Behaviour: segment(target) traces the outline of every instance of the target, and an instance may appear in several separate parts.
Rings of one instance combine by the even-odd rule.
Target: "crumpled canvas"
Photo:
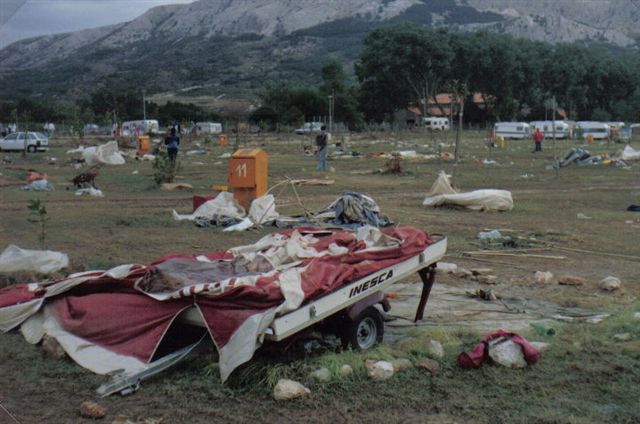
[[[114,140],[102,145],[98,146],[89,147],[82,150],[82,157],[88,166],[93,166],[98,164],[117,165],[125,164],[125,160],[118,148],[117,141]]]
[[[435,207],[444,205],[459,206],[472,210],[479,211],[510,211],[513,207],[513,200],[510,192],[505,190],[491,189],[482,189],[463,193],[459,193],[452,187],[448,176],[442,170],[432,186],[428,195],[423,202],[423,205]]]
[[[14,245],[9,245],[0,255],[0,273],[25,272],[33,272],[46,275],[55,272],[68,266],[69,262],[69,258],[66,254],[58,252],[46,250],[35,250],[23,249]]]

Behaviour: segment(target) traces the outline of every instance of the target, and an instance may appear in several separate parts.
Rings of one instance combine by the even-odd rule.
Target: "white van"
[[[147,119],[148,120],[143,120],[127,121],[122,123],[121,130],[121,136],[134,136],[138,132],[140,135],[150,133],[159,133],[159,124],[157,120]]]
[[[578,121],[576,124],[577,128],[583,139],[587,139],[590,135],[594,139],[606,139],[610,137],[611,133],[611,129],[609,125],[605,123],[601,122],[587,121]]]
[[[422,120],[423,125],[427,128],[431,130],[438,131],[446,131],[450,129],[449,119],[445,117],[423,117]]]
[[[546,139],[550,139],[553,137],[554,125],[555,127],[555,135],[556,139],[563,139],[570,138],[571,130],[570,125],[565,122],[561,121],[534,121],[529,124],[533,132],[537,129],[544,133]]]
[[[530,137],[531,133],[530,126],[528,123],[522,122],[499,122],[495,124],[495,137],[502,137],[506,139],[522,139]]]
[[[222,124],[213,122],[197,122],[194,127],[195,134],[222,134]]]

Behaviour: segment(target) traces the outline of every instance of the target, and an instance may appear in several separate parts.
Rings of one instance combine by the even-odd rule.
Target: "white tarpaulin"
[[[220,192],[215,198],[204,203],[200,206],[191,214],[178,214],[174,209],[173,212],[174,219],[179,220],[189,220],[193,221],[199,218],[205,218],[210,219],[215,216],[222,216],[240,219],[244,218],[246,216],[246,212],[242,206],[238,204],[232,194],[228,192]]]
[[[22,249],[14,245],[9,245],[0,256],[0,273],[27,272],[34,272],[42,274],[47,274],[55,272],[68,266],[69,262],[68,256],[63,253],[52,251],[32,250]]]
[[[452,187],[448,176],[442,170],[434,183],[428,195],[423,202],[423,205],[435,207],[445,205],[461,206],[472,210],[481,211],[510,211],[513,207],[513,200],[510,192],[505,190],[489,189],[476,190],[471,192],[459,193]]]
[[[623,160],[640,160],[640,150],[636,150],[629,145],[627,144],[623,150],[621,156]]]
[[[118,149],[118,145],[116,141],[109,141],[108,143],[98,146],[89,147],[82,150],[82,157],[87,165],[92,166],[99,164],[118,165],[125,164],[125,159]]]

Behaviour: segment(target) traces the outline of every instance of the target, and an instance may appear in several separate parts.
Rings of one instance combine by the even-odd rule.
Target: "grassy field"
[[[328,178],[336,181],[333,185],[296,187],[305,209],[314,210],[325,206],[346,190],[368,193],[397,224],[414,226],[449,237],[448,261],[467,267],[491,267],[498,278],[496,291],[571,306],[603,310],[613,315],[600,324],[556,323],[556,336],[537,336],[531,331],[524,334],[552,345],[538,365],[522,370],[488,367],[468,372],[455,366],[455,355],[477,343],[481,334],[473,329],[443,326],[414,329],[409,334],[411,343],[384,343],[371,353],[326,352],[286,364],[260,357],[235,373],[229,384],[222,385],[208,355],[203,355],[143,383],[141,391],[129,397],[113,397],[99,401],[109,409],[108,421],[120,414],[133,418],[160,417],[163,423],[218,422],[474,422],[615,423],[640,421],[640,320],[632,317],[640,308],[640,215],[625,210],[630,203],[640,204],[640,167],[574,166],[555,171],[547,166],[578,141],[558,141],[555,151],[548,141],[542,153],[532,154],[530,141],[509,141],[506,148],[487,150],[479,133],[467,132],[463,138],[463,160],[459,165],[445,159],[403,160],[403,175],[364,174],[384,167],[385,159],[367,158],[366,153],[408,149],[427,154],[452,151],[451,138],[435,139],[420,133],[341,137],[345,150],[359,152],[362,156],[329,161],[333,172],[317,173],[313,158],[302,155],[302,144],[312,144],[311,138],[284,136],[259,136],[243,143],[268,150],[270,186],[287,178]],[[198,253],[251,243],[274,229],[266,228],[239,233],[227,233],[173,220],[171,211],[191,212],[191,195],[211,193],[212,184],[226,184],[227,161],[219,156],[232,150],[199,140],[182,143],[180,181],[193,185],[193,192],[159,190],[153,181],[151,162],[130,160],[123,166],[103,167],[96,181],[105,198],[77,197],[65,188],[77,173],[64,151],[79,144],[79,140],[53,139],[51,152],[27,155],[0,153],[0,239],[0,246],[39,247],[37,226],[28,221],[27,202],[37,197],[47,206],[48,218],[45,245],[50,249],[69,253],[72,271],[104,268],[123,263],[144,263],[169,252]],[[55,360],[24,341],[18,332],[0,336],[0,403],[21,422],[78,422],[78,405],[85,400],[96,400],[93,391],[103,378],[85,371],[69,360]],[[452,175],[452,183],[463,192],[487,187],[511,190],[515,209],[504,213],[481,213],[449,208],[427,209],[421,202],[441,169]],[[435,375],[416,369],[405,371],[386,382],[369,381],[363,367],[363,359],[401,357],[415,359],[428,356],[425,343],[433,337],[443,342],[446,352]],[[476,234],[484,229],[499,229],[545,248],[540,254],[566,257],[557,259],[504,256],[476,259],[463,254],[481,248]],[[279,404],[269,396],[277,378],[285,376],[298,379],[313,389],[310,398]],[[536,286],[532,275],[537,270],[583,277],[588,282],[581,286]],[[47,173],[56,190],[47,194],[21,191],[28,168]],[[277,198],[279,212],[287,214],[303,212],[292,190],[286,189]],[[610,294],[598,290],[597,283],[609,274],[622,279],[624,288]],[[319,366],[327,366],[335,375],[329,383],[313,383],[307,375]],[[587,146],[594,154],[619,150],[620,144]],[[339,378],[337,368],[347,362],[356,370],[350,378]],[[0,277],[0,287],[29,277],[15,275]],[[455,286],[461,281],[445,275],[439,281]],[[206,155],[184,155],[187,151],[204,147]],[[630,341],[616,341],[614,334],[630,333]],[[496,160],[497,164],[482,164],[484,159]],[[0,423],[8,419],[0,410]]]

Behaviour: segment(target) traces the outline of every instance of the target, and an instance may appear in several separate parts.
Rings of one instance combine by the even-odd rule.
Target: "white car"
[[[48,150],[49,146],[48,137],[42,133],[36,132],[16,132],[8,135],[4,138],[0,140],[0,150],[5,151],[15,150],[16,151],[22,151],[26,149],[29,152],[34,152],[39,151],[43,152]]]

